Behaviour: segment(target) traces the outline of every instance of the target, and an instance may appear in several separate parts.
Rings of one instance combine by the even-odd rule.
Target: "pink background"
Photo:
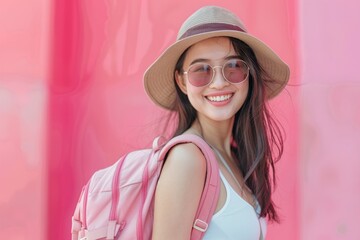
[[[153,137],[161,131],[158,125],[162,120],[162,111],[153,105],[145,94],[142,85],[142,74],[150,63],[174,40],[181,22],[199,6],[215,4],[230,8],[242,18],[249,31],[266,42],[289,64],[292,72],[289,86],[271,105],[287,132],[284,157],[278,164],[278,186],[274,195],[282,220],[281,225],[269,225],[267,239],[360,239],[357,217],[360,213],[360,174],[360,79],[358,65],[360,35],[358,31],[360,19],[357,13],[359,6],[358,0],[339,1],[283,0],[204,1],[134,0],[108,1],[91,0],[83,1],[72,0],[52,1],[40,0],[10,1],[0,0],[0,190],[0,239],[70,239],[70,219],[81,187],[96,169],[109,165],[124,152],[149,145]]]

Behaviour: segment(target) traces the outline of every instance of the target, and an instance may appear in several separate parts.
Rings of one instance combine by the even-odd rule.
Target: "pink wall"
[[[300,104],[301,108],[301,159],[299,168],[301,183],[300,205],[301,209],[301,227],[302,239],[360,239],[358,215],[360,215],[360,174],[360,76],[359,72],[360,40],[359,28],[360,16],[358,12],[360,5],[359,1],[355,0],[342,1],[338,0],[328,1],[320,1],[302,0],[301,5],[301,28],[302,80]]]
[[[47,63],[49,40],[49,6],[48,1],[42,0],[23,1],[15,0],[11,1],[0,1],[0,143],[0,239],[10,239],[14,240],[27,239],[45,239],[44,227],[46,212],[45,204],[46,200],[45,157],[46,143],[45,139],[46,127],[46,108],[47,82]]]
[[[126,151],[148,145],[159,130],[156,125],[161,119],[161,112],[147,99],[142,86],[142,74],[147,67],[174,38],[182,20],[198,7],[216,1],[184,1],[180,4],[176,1],[142,1],[138,0],[118,1],[107,1],[89,0],[85,2],[70,0],[54,1],[52,6],[40,0],[30,0],[25,3],[0,1],[1,20],[7,23],[0,29],[0,101],[0,135],[1,189],[7,190],[0,197],[0,238],[23,239],[30,235],[34,239],[69,239],[70,218],[81,187],[95,170],[110,164]],[[300,239],[298,171],[299,149],[298,87],[289,87],[272,105],[287,133],[284,158],[278,164],[279,183],[275,197],[280,209],[282,225],[269,225],[268,239]],[[242,17],[250,31],[264,40],[288,62],[293,73],[290,83],[294,85],[300,83],[298,48],[299,42],[297,1],[273,0],[268,2],[248,0],[240,1],[221,1],[222,6],[231,8]]]

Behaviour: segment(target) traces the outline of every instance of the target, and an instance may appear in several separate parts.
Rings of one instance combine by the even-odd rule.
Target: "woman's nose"
[[[213,77],[212,81],[210,85],[210,87],[219,89],[224,87],[230,84],[228,82],[223,75],[222,71],[222,67],[220,66],[216,66],[214,67],[213,68]]]

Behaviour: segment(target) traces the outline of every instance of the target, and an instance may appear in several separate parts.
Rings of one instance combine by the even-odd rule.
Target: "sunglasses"
[[[234,58],[235,59],[230,59],[225,62],[222,66],[212,66],[207,63],[196,63],[190,66],[189,66],[188,70],[183,72],[183,73],[187,75],[188,80],[193,86],[198,87],[202,87],[208,85],[213,81],[215,74],[215,68],[221,68],[222,75],[227,82],[234,84],[238,84],[242,82],[248,78],[249,74],[249,68],[247,64],[242,60]]]

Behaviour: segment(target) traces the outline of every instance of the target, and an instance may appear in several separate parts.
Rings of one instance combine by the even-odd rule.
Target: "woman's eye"
[[[191,70],[193,72],[209,72],[211,68],[210,67],[209,65],[201,65],[197,66],[193,66]]]
[[[229,61],[226,65],[226,67],[231,68],[239,68],[240,67],[239,63],[240,62],[235,60],[233,61]]]

